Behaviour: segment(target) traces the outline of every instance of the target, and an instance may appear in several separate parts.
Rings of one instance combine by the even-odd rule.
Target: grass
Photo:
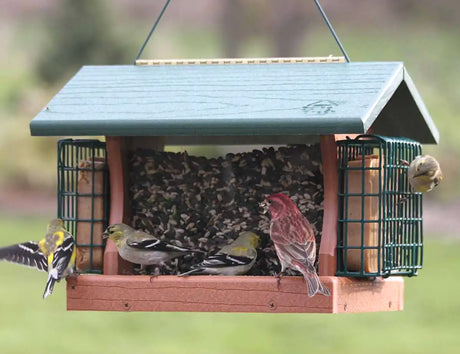
[[[58,284],[53,295],[45,300],[41,298],[46,278],[46,274],[8,263],[0,263],[0,278],[4,284],[0,289],[0,353],[25,353],[29,352],[48,353],[101,353],[153,352],[170,353],[300,353],[305,352],[318,353],[452,353],[458,350],[460,339],[458,335],[460,302],[457,270],[460,266],[459,254],[460,244],[458,240],[437,240],[431,239],[426,242],[424,268],[418,277],[407,279],[405,293],[405,310],[401,312],[338,315],[276,314],[177,313],[121,313],[99,312],[66,312],[64,283]],[[40,237],[46,224],[45,219],[0,215],[0,246]]]

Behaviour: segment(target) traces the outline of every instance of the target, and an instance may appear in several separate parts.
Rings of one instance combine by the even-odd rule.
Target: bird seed
[[[229,153],[222,157],[210,158],[188,155],[186,151],[178,153],[141,149],[132,152],[129,161],[130,198],[133,218],[132,225],[170,243],[193,249],[199,248],[206,253],[191,254],[169,262],[152,270],[157,274],[178,274],[189,270],[192,264],[198,263],[205,257],[214,253],[237,238],[241,231],[251,231],[261,236],[262,242],[258,251],[258,261],[248,274],[253,275],[274,275],[281,270],[274,246],[269,236],[269,215],[263,215],[259,205],[268,195],[281,192],[291,197],[299,209],[316,229],[315,234],[318,252],[321,238],[324,194],[321,156],[319,144],[285,146],[276,149],[272,147],[240,153]],[[288,269],[287,274],[299,274]]]

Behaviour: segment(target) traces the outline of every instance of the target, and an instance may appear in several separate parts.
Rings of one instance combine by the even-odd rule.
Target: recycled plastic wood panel
[[[425,143],[436,143],[439,139],[439,134],[402,62],[354,62],[350,63],[306,63],[167,65],[141,66],[130,65],[108,66],[84,66],[30,123],[31,135],[77,135],[134,136],[146,135],[159,136],[258,136],[275,135],[298,136],[315,134],[364,133],[377,121],[384,120],[375,131],[376,134],[405,136]],[[391,100],[398,88],[400,93],[396,99]],[[406,129],[400,128],[402,118]],[[385,116],[379,115],[385,107]]]
[[[128,221],[130,212],[129,205],[127,198],[128,193],[127,188],[125,172],[125,163],[127,147],[126,144],[126,138],[122,137],[106,137],[106,141],[107,157],[109,169],[110,195],[110,217],[109,224]],[[104,262],[103,273],[112,275],[129,273],[132,268],[132,264],[120,258],[116,247],[112,240],[107,240],[104,255]]]
[[[276,277],[264,276],[191,276],[187,277],[169,276],[132,276],[82,275],[77,278],[67,278],[67,310],[120,311],[175,311],[198,312],[251,312],[274,313],[338,313],[380,311],[398,311],[403,309],[403,300],[404,284],[402,278],[394,277],[383,280],[354,280],[336,277],[321,277],[322,282],[331,290],[331,296],[316,295],[310,299],[307,295],[307,288],[302,277],[283,277],[278,290]]]
[[[324,210],[322,230],[322,237],[319,251],[318,274],[324,276],[331,276],[335,275],[337,268],[337,255],[336,251],[337,237],[338,203],[338,174],[337,166],[338,162],[336,141],[348,138],[355,138],[357,134],[336,134],[334,135],[322,135],[320,139],[321,155],[323,167],[324,199]]]
[[[337,268],[337,254],[336,252],[337,238],[338,198],[337,193],[338,189],[337,156],[337,149],[336,140],[334,134],[320,137],[321,156],[323,167],[324,201],[323,221],[321,242],[319,251],[318,262],[318,275],[335,275]]]

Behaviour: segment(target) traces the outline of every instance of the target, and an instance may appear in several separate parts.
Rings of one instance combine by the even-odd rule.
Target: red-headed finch
[[[316,245],[313,228],[309,221],[305,218],[291,199],[287,195],[279,193],[268,196],[261,205],[264,209],[269,211],[271,217],[270,226],[270,236],[275,246],[276,252],[281,264],[281,275],[288,268],[302,272],[308,287],[308,296],[311,297],[318,293],[328,296],[330,295],[329,290],[322,284],[317,275],[315,267],[316,251]]]

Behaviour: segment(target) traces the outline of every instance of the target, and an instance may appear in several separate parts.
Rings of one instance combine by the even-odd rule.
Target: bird
[[[415,192],[429,192],[441,182],[443,178],[442,172],[439,164],[437,160],[433,157],[429,155],[419,155],[409,164],[406,160],[401,160],[403,165],[409,165],[408,174],[409,182]]]
[[[103,239],[111,239],[115,244],[121,257],[129,262],[141,265],[142,270],[145,266],[152,265],[158,265],[174,258],[182,256],[191,253],[204,253],[200,250],[193,250],[176,246],[162,241],[143,231],[135,229],[123,223],[109,225],[103,234]]]
[[[242,231],[239,235],[233,242],[221,248],[217,253],[206,258],[201,262],[192,266],[190,271],[181,274],[178,276],[185,276],[197,273],[202,274],[225,275],[242,275],[248,272],[253,266],[257,258],[257,249],[260,239],[258,235],[252,232],[246,231]]]
[[[0,260],[2,260],[17,264],[34,268],[40,271],[48,272],[48,276],[43,297],[44,299],[50,295],[53,291],[55,283],[68,276],[74,274],[74,270],[76,254],[76,249],[73,236],[64,228],[64,222],[60,219],[54,219],[49,222],[46,233],[44,238],[39,241],[29,241],[1,248],[0,249]]]
[[[289,197],[282,193],[277,193],[268,196],[261,204],[265,212],[270,212],[270,237],[274,244],[276,252],[281,264],[281,272],[277,275],[278,280],[287,268],[301,272],[307,284],[308,290],[308,296],[311,297],[318,293],[326,296],[330,296],[330,291],[321,282],[316,272],[315,264],[316,256],[316,244],[313,227]]]

